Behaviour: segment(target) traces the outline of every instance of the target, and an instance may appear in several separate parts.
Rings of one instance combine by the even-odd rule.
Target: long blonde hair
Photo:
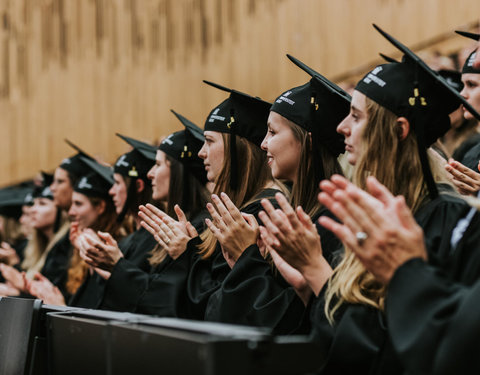
[[[26,246],[24,259],[21,265],[21,268],[26,271],[26,276],[29,278],[33,278],[34,274],[42,269],[48,254],[53,247],[68,231],[69,227],[69,223],[66,218],[66,213],[62,211],[63,212],[57,212],[57,215],[61,215],[60,227],[50,240],[38,229],[33,229],[32,235]]]
[[[353,182],[362,189],[366,189],[366,180],[369,175],[373,175],[395,195],[403,195],[409,208],[415,213],[425,201],[428,196],[428,190],[424,182],[422,169],[417,147],[417,138],[413,131],[409,132],[405,139],[401,140],[397,125],[397,116],[367,97],[366,102],[368,121],[362,135],[363,146],[365,150],[356,164],[353,178]],[[325,313],[330,323],[334,323],[334,314],[343,303],[364,304],[383,310],[385,294],[385,286],[377,281],[371,273],[367,271],[352,251],[346,246],[344,257],[335,269],[333,274],[328,283],[325,295]],[[428,153],[430,165],[435,181],[447,181],[444,171],[432,154]]]
[[[243,137],[236,136],[237,161],[237,169],[240,182],[235,190],[230,187],[230,178],[232,168],[230,154],[230,134],[222,133],[224,148],[224,160],[223,165],[216,179],[215,184],[214,193],[218,195],[222,192],[226,193],[237,207],[242,208],[247,206],[253,202],[255,197],[264,189],[268,182],[274,181],[267,163],[266,153]],[[214,253],[217,243],[217,239],[208,228],[200,235],[202,242],[198,247],[199,251],[204,259],[208,258]]]

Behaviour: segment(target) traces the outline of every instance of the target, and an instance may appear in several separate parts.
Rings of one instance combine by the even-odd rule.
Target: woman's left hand
[[[212,232],[220,243],[228,264],[232,267],[241,255],[245,249],[251,245],[255,244],[259,235],[259,226],[254,216],[240,212],[230,199],[225,193],[221,193],[221,199],[216,195],[212,195],[212,200],[216,206],[208,202],[207,208],[213,220],[207,219],[205,221],[208,227]]]
[[[53,305],[66,306],[65,300],[62,294],[58,288],[54,285],[45,277],[39,273],[35,273],[34,280],[25,279],[27,290],[30,294],[37,297],[47,304]]]
[[[123,254],[119,248],[117,243],[113,237],[108,233],[99,231],[96,233],[89,229],[87,229],[80,235],[78,240],[80,244],[79,248],[80,256],[84,259],[86,263],[95,268],[96,267],[106,271],[111,272],[116,264],[123,256]]]
[[[262,236],[262,240],[290,265],[299,271],[307,281],[314,293],[318,294],[325,283],[333,272],[330,266],[326,261],[322,254],[322,249],[319,236],[315,226],[308,215],[299,206],[295,212],[286,199],[282,194],[277,193],[276,197],[281,209],[275,209],[269,201],[264,199],[262,202],[265,212],[260,212],[260,218],[264,224],[269,236]]]

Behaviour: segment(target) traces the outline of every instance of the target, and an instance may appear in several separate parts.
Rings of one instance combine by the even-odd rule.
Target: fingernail
[[[226,198],[228,196],[223,192],[220,193],[220,194],[222,198]]]
[[[213,193],[212,198],[214,200],[218,199],[218,197],[215,193],[214,195]]]

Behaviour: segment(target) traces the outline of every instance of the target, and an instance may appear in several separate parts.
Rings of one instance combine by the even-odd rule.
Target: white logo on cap
[[[172,145],[173,143],[173,141],[169,138],[173,137],[173,134],[171,134],[163,140],[162,143],[163,144],[168,143],[166,144]]]
[[[78,188],[83,189],[92,189],[92,185],[89,183],[88,182],[87,177],[82,177],[78,185]]]
[[[216,120],[225,121],[225,117],[221,116],[218,116],[217,113],[219,112],[219,108],[217,108],[212,114],[209,119],[208,121],[210,122],[214,122],[214,120]]]
[[[467,63],[467,65],[468,67],[472,67],[476,57],[477,52],[474,52],[470,57]]]
[[[368,84],[373,81],[375,83],[381,87],[384,87],[386,84],[386,82],[378,77],[376,76],[379,72],[383,70],[384,69],[380,66],[378,66],[367,75],[363,80],[364,82]]]
[[[43,190],[41,195],[43,196],[47,196],[52,195],[52,193],[49,187],[45,187]]]
[[[62,160],[61,164],[71,164],[71,162],[70,158],[66,158]]]
[[[122,155],[117,162],[116,165],[117,166],[119,167],[124,166],[128,168],[129,167],[129,163],[125,161],[126,157],[126,155]]]
[[[291,105],[294,105],[295,103],[296,102],[292,100],[287,97],[293,92],[291,91],[287,91],[287,92],[281,95],[276,101],[277,103],[281,103],[282,101],[287,103]]]

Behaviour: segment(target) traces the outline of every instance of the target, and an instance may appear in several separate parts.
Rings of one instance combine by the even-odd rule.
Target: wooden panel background
[[[470,27],[480,18],[480,0],[139,0],[0,0],[0,186],[30,177],[40,169],[51,170],[72,151],[62,140],[68,138],[102,159],[111,161],[126,147],[113,133],[118,132],[152,141],[181,127],[168,109],[173,108],[201,125],[210,109],[226,96],[203,84],[201,79],[209,79],[270,100],[287,88],[304,83],[308,77],[285,58],[285,53],[291,53],[332,79],[342,79],[379,61],[378,51],[393,54],[394,49],[371,28],[374,21],[411,47],[451,35],[458,45],[467,41],[452,35],[453,29]]]

